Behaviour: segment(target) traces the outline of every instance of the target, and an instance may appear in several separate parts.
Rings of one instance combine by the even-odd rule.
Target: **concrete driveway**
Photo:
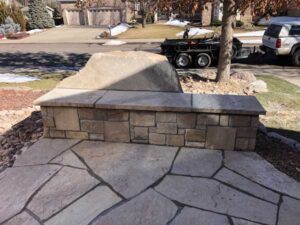
[[[99,43],[99,40],[95,38],[96,36],[101,34],[101,33],[107,29],[103,28],[95,27],[75,26],[60,26],[62,27],[57,27],[38,33],[31,35],[30,37],[19,40],[4,40],[0,41],[0,43],[37,43],[35,44],[44,43]]]

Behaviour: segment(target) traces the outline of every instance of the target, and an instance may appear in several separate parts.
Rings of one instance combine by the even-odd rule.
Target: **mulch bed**
[[[16,110],[25,108],[30,107],[32,106],[32,102],[39,97],[45,93],[44,91],[21,90],[1,89],[0,89],[0,110]]]
[[[279,170],[300,182],[300,152],[293,150],[287,145],[277,142],[272,139],[272,140],[260,132],[259,132],[257,137],[256,152],[269,162],[275,167]]]

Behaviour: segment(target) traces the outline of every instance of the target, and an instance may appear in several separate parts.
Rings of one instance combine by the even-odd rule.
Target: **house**
[[[134,14],[134,8],[131,3],[121,0],[107,0],[101,1],[101,4],[95,4],[85,9],[80,9],[75,6],[77,0],[58,0],[61,10],[63,14],[64,24],[69,25],[81,25],[98,26],[102,26],[115,25],[122,22],[130,22]]]

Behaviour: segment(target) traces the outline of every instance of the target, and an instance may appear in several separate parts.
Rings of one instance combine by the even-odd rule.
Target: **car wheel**
[[[185,53],[182,53],[178,55],[176,59],[176,66],[179,68],[186,68],[190,67],[191,63],[192,63],[192,59],[190,55]]]
[[[300,66],[300,49],[299,49],[295,51],[292,57],[293,65],[298,66]]]
[[[210,66],[211,64],[211,58],[209,54],[205,53],[201,53],[197,55],[196,60],[195,62],[197,67],[201,68],[205,68]]]

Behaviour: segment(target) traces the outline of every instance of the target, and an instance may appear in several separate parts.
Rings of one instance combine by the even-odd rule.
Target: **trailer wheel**
[[[201,68],[205,68],[210,66],[212,59],[211,61],[211,56],[209,54],[205,53],[201,53],[197,55],[196,60],[195,62],[197,67]]]
[[[235,59],[237,56],[238,52],[236,46],[233,46],[232,49],[232,54],[231,52],[232,56],[231,54],[231,59]]]
[[[190,67],[191,63],[192,63],[192,59],[190,55],[185,53],[180,53],[177,57],[175,62],[177,67],[180,68],[186,68]]]
[[[296,66],[300,66],[300,49],[296,50],[298,51],[295,51],[292,57],[293,65]]]

